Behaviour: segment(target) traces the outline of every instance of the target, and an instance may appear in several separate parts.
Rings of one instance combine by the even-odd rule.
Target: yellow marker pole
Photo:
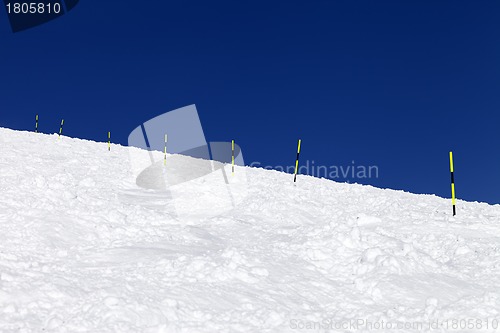
[[[234,173],[235,159],[235,144],[233,139],[232,142],[232,174],[234,177]]]
[[[110,151],[110,132],[108,132],[108,151]]]
[[[37,113],[36,118],[36,122],[35,133],[38,133],[38,121],[39,117]]]
[[[166,166],[167,149],[167,134],[165,134],[164,143],[165,141],[164,150],[164,165]]]
[[[298,142],[298,146],[296,160],[295,167],[294,178],[294,182],[296,182],[297,174],[298,170],[299,158],[301,146],[301,139],[299,139]]]
[[[450,150],[449,154],[450,162],[451,181],[452,202],[453,210],[453,216],[457,215],[456,214],[456,202],[455,191],[454,172],[453,158],[453,154]]]
[[[64,122],[64,119],[62,119],[59,133],[59,140],[62,134]]]

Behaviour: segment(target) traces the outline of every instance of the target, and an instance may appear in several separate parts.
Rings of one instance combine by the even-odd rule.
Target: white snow
[[[236,173],[245,171],[248,182],[247,196],[233,209],[214,216],[214,201],[197,200],[194,216],[173,214],[167,198],[152,190],[144,190],[136,186],[129,159],[130,148],[113,144],[109,153],[106,144],[65,137],[0,129],[0,332],[414,332],[419,331],[492,332],[500,323],[500,206],[458,200],[456,217],[452,217],[450,200],[430,195],[418,195],[303,176],[294,184],[292,175],[262,169],[237,167]],[[200,189],[191,183],[178,184],[178,191],[196,196],[218,180],[209,177]],[[423,325],[418,329],[382,326],[388,325]],[[191,158],[185,158],[185,169],[189,172]]]

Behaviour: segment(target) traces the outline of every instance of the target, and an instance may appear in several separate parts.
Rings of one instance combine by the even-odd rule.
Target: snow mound
[[[439,331],[431,326],[448,320],[475,319],[491,325],[500,318],[500,207],[458,200],[458,216],[451,217],[450,200],[428,195],[417,195],[367,186],[338,183],[301,175],[295,185],[291,175],[262,169],[236,167],[236,172],[245,171],[247,179],[245,195],[234,208],[213,215],[221,199],[214,193],[205,199],[207,191],[221,186],[219,177],[200,178],[197,182],[183,182],[180,176],[174,179],[176,189],[171,195],[182,193],[191,199],[185,208],[197,213],[178,215],[172,208],[172,198],[159,191],[140,188],[129,166],[129,148],[115,145],[108,152],[107,144],[50,135],[14,131],[0,128],[0,229],[0,332],[208,332],[369,332],[382,323],[395,325],[379,331]],[[189,171],[192,159],[176,156],[176,167]],[[394,329],[397,325],[415,325],[420,327]]]

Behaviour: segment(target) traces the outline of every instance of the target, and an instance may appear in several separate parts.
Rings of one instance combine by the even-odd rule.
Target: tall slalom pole
[[[38,133],[38,123],[39,117],[37,113],[36,118],[35,134],[36,133]]]
[[[59,135],[59,139],[60,139],[62,134],[64,122],[64,119],[62,119],[60,127]]]
[[[108,132],[108,151],[110,151],[110,132]]]
[[[453,216],[457,215],[456,214],[456,202],[455,191],[454,172],[453,158],[453,154],[450,150],[449,154],[450,162],[451,181],[452,202],[453,210]]]
[[[232,142],[232,174],[234,177],[234,173],[235,157],[235,144],[233,139]]]
[[[299,139],[298,142],[298,146],[296,160],[295,167],[294,178],[294,182],[296,182],[297,174],[298,170],[299,158],[301,146],[301,139]]]
[[[165,134],[164,141],[164,165],[166,166],[167,149],[167,134]]]

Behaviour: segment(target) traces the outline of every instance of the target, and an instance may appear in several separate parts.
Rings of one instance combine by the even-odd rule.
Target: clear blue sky
[[[325,166],[377,165],[380,177],[368,179],[337,179],[414,192],[450,196],[448,152],[454,150],[457,197],[500,204],[500,1],[276,1],[97,1],[81,0],[78,6],[64,16],[38,27],[15,34],[11,32],[5,11],[0,11],[0,126],[16,129],[33,130],[35,113],[40,115],[40,131],[48,133],[58,132],[60,118],[65,118],[65,135],[104,141],[110,129],[113,141],[126,145],[129,132],[146,120],[172,109],[196,103],[208,141],[237,141],[242,147],[246,162],[258,161],[263,165],[294,165],[297,138],[303,139],[302,160]]]

